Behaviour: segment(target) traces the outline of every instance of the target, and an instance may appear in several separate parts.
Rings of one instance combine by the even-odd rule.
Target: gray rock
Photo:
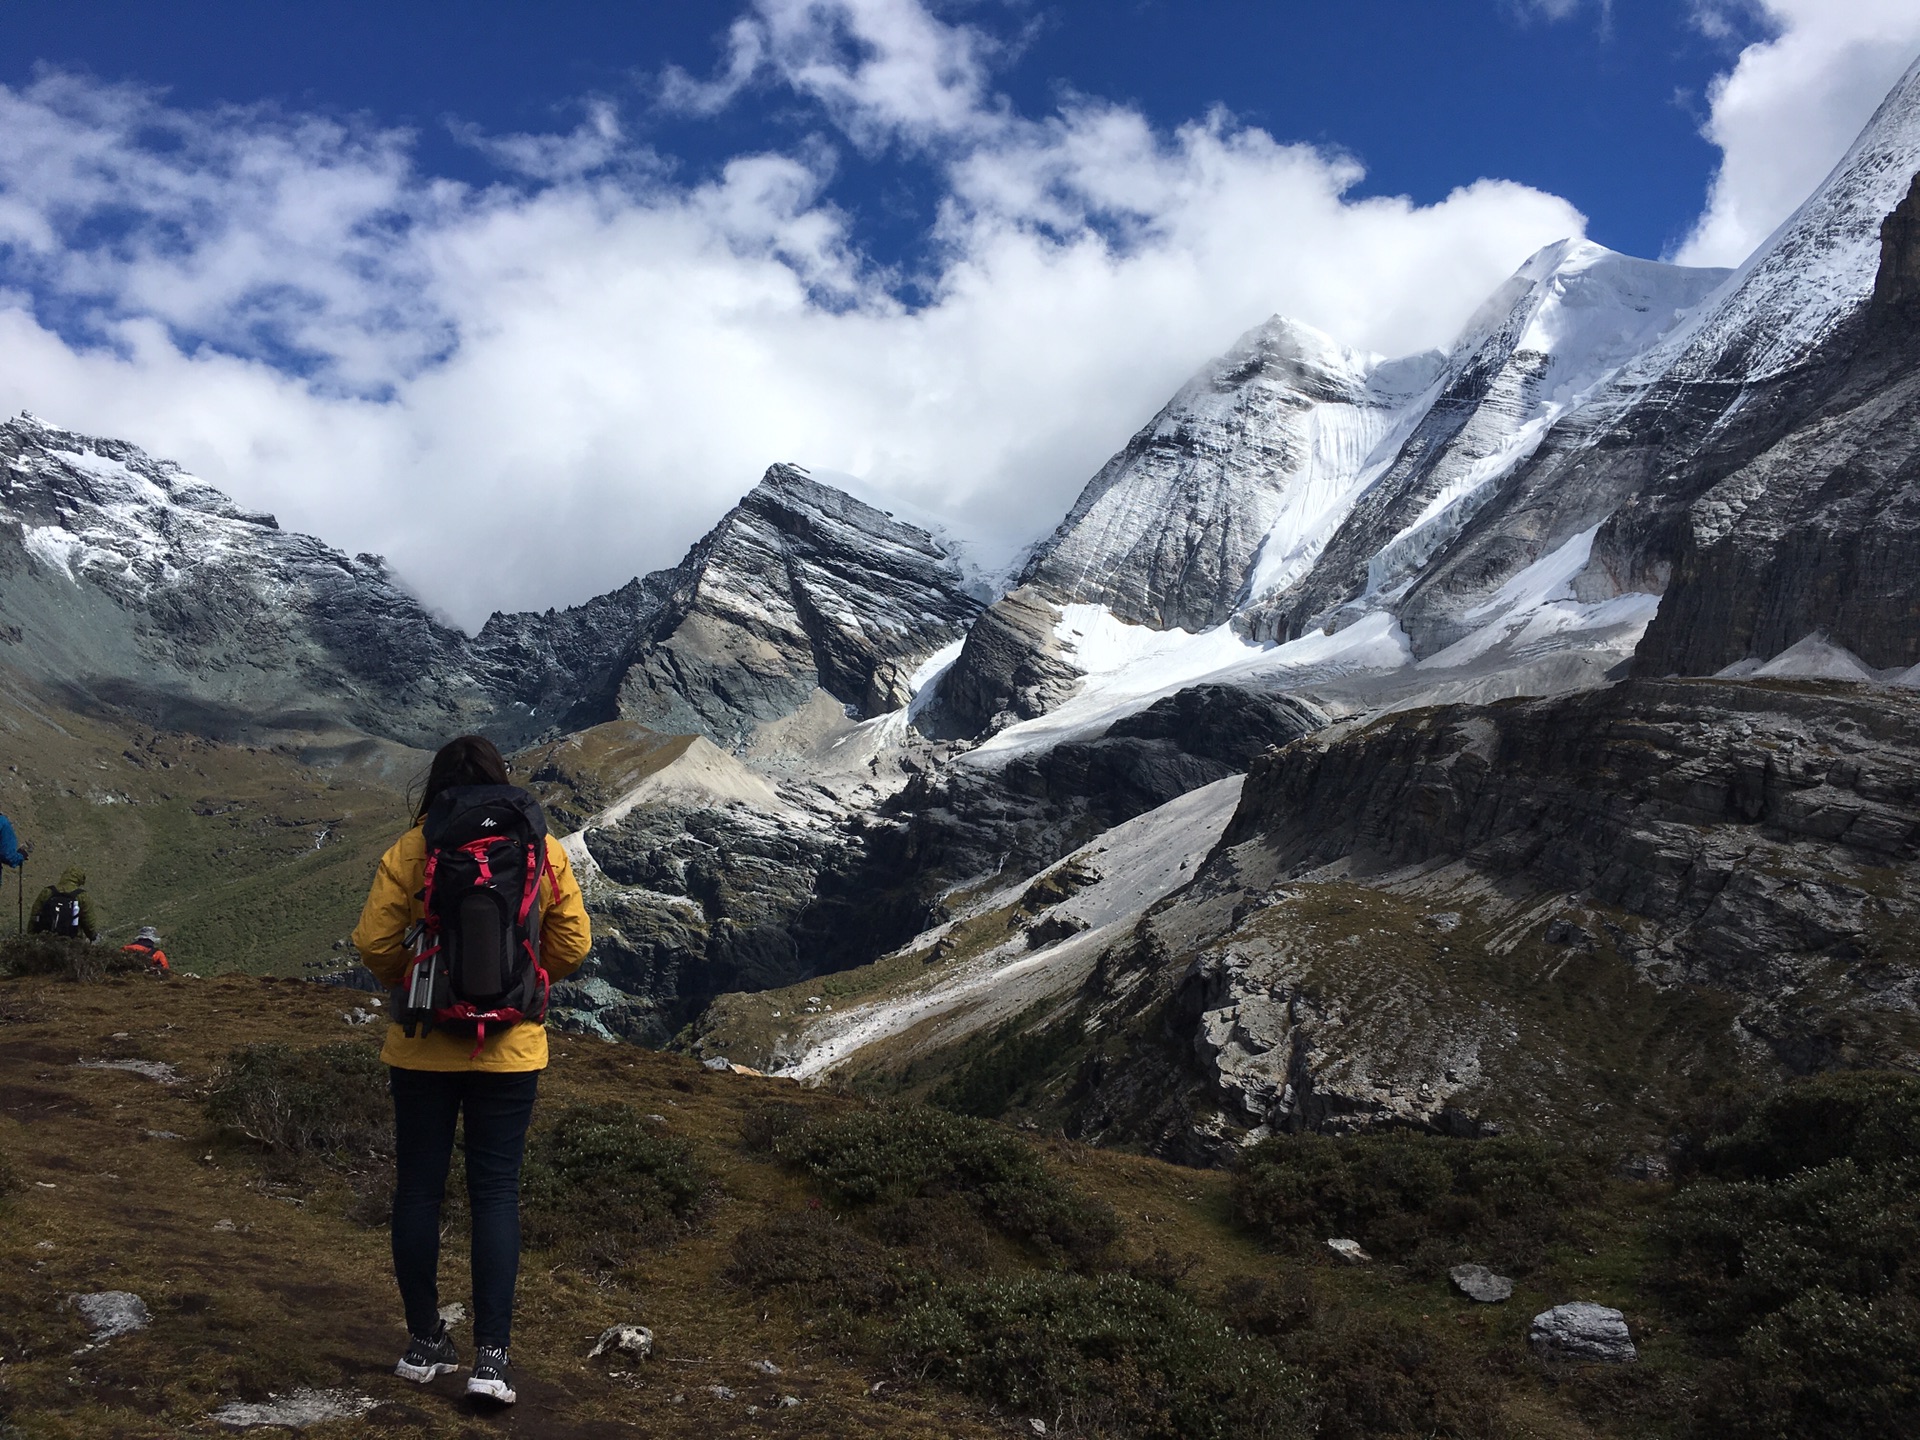
[[[151,1323],[151,1316],[147,1306],[139,1296],[130,1292],[109,1291],[90,1294],[77,1294],[70,1297],[71,1302],[87,1323],[95,1342],[100,1342],[147,1328]]]
[[[589,1359],[612,1354],[635,1360],[651,1358],[654,1342],[653,1332],[646,1327],[635,1325],[616,1325],[603,1330],[589,1353]]]
[[[1347,1238],[1336,1238],[1327,1240],[1326,1245],[1341,1259],[1351,1264],[1369,1263],[1372,1258],[1357,1241]]]
[[[233,1401],[212,1412],[210,1418],[220,1424],[236,1429],[263,1427],[302,1429],[334,1420],[359,1418],[375,1408],[378,1402],[370,1397],[345,1389],[322,1390],[303,1388],[256,1403]]]
[[[1449,1273],[1450,1282],[1466,1297],[1480,1303],[1499,1303],[1511,1298],[1514,1286],[1510,1278],[1495,1274],[1486,1267],[1478,1264],[1463,1264],[1452,1267]]]
[[[719,1072],[730,1072],[732,1063],[724,1056],[713,1056],[705,1059],[701,1062],[707,1070]]]
[[[1538,1314],[1532,1320],[1528,1339],[1535,1352],[1549,1358],[1616,1363],[1634,1362],[1638,1357],[1622,1312],[1590,1302],[1569,1302]]]
[[[776,1363],[766,1359],[760,1359],[752,1363],[752,1368],[763,1375],[776,1376],[783,1373],[782,1369]]]

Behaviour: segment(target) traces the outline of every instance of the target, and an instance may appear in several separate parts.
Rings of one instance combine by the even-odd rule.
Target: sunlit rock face
[[[864,717],[899,709],[908,699],[907,681],[920,661],[962,634],[983,606],[968,590],[951,555],[934,538],[788,466],[775,466],[668,577],[663,601],[619,684],[617,704],[620,714],[662,730],[703,733],[723,743],[736,742],[758,724],[798,710],[819,687]]]

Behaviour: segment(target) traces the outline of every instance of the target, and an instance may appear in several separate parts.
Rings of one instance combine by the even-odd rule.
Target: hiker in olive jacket
[[[458,1369],[457,1353],[439,1312],[437,1275],[441,1209],[453,1148],[456,1118],[464,1113],[464,1153],[469,1200],[474,1339],[478,1352],[466,1386],[468,1394],[508,1405],[515,1401],[508,1351],[520,1243],[518,1197],[521,1164],[540,1071],[548,1065],[548,1040],[542,1016],[477,1030],[426,1028],[412,1035],[398,1022],[389,1027],[381,1057],[388,1064],[395,1119],[396,1175],[391,1227],[393,1262],[411,1339],[395,1373],[420,1384]],[[469,787],[508,787],[507,767],[491,741],[469,735],[444,745],[432,762],[414,824],[383,856],[352,940],[368,970],[387,987],[401,987],[416,959],[409,941],[423,919],[428,857],[425,823],[440,796]],[[590,927],[579,885],[560,842],[547,835],[535,885],[540,906],[536,964],[551,981],[577,971],[590,950]]]
[[[82,935],[90,941],[97,940],[101,928],[97,910],[86,891],[86,873],[80,866],[69,866],[54,885],[42,889],[34,901],[29,932],[64,935]]]

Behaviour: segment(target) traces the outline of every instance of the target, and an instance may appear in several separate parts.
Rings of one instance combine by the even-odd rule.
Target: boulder
[[[1622,1311],[1589,1302],[1568,1302],[1534,1316],[1528,1339],[1535,1352],[1549,1358],[1620,1363],[1632,1362],[1638,1358]]]
[[[1372,1258],[1357,1241],[1345,1238],[1336,1238],[1327,1240],[1327,1247],[1343,1260],[1351,1264],[1369,1263]]]
[[[1479,1303],[1498,1303],[1509,1299],[1513,1292],[1513,1281],[1508,1277],[1495,1274],[1486,1267],[1478,1264],[1460,1264],[1448,1271],[1451,1282],[1466,1297]]]

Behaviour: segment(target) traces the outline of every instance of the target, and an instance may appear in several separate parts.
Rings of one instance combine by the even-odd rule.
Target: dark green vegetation
[[[1027,1245],[1044,1260],[1088,1264],[1109,1250],[1119,1231],[1109,1209],[1084,1198],[1049,1172],[1029,1144],[991,1124],[921,1105],[892,1105],[863,1110],[829,1121],[803,1119],[797,1112],[773,1110],[758,1118],[749,1132],[780,1157],[808,1173],[829,1201],[846,1208],[891,1207],[897,1211],[960,1207],[1008,1239]]]
[[[777,1295],[849,1355],[942,1383],[974,1396],[1043,1417],[1070,1433],[1152,1436],[1291,1436],[1309,1433],[1309,1386],[1268,1347],[1234,1331],[1169,1278],[1186,1267],[1162,1255],[1131,1259],[1119,1248],[1123,1229],[1111,1208],[1060,1176],[1026,1140],[988,1123],[923,1106],[895,1103],[817,1119],[793,1106],[768,1107],[751,1116],[744,1130],[750,1147],[776,1155],[807,1176],[820,1193],[811,1208],[782,1215],[736,1236],[728,1279],[758,1295]]]
[[[11,935],[0,939],[0,975],[58,976],[77,982],[92,982],[117,974],[141,974],[148,968],[147,960],[126,954],[117,946],[91,944],[83,940],[49,935]]]
[[[1023,1015],[991,1031],[985,1042],[928,1095],[929,1102],[956,1113],[986,1119],[998,1119],[1016,1104],[1032,1105],[1039,1085],[1062,1067],[1063,1061],[1085,1043],[1085,1030],[1076,1015],[1042,1029],[1022,1028],[1032,1017]]]
[[[581,1263],[604,1267],[619,1265],[640,1245],[660,1242],[694,1217],[710,1184],[685,1141],[660,1136],[657,1125],[625,1103],[575,1104],[543,1115],[530,1133],[522,1185],[524,1241],[535,1248],[557,1251]]]
[[[1245,1440],[1310,1434],[1316,1409],[1305,1377],[1282,1363],[1271,1348],[1237,1333],[1186,1296],[1133,1276],[1045,1274],[986,1280],[947,1288],[906,1315],[895,1334],[896,1353],[903,1362],[973,1393],[1021,1410],[1050,1415],[1071,1432]]]
[[[302,1049],[274,1042],[235,1049],[213,1079],[205,1104],[208,1118],[215,1126],[243,1137],[269,1154],[285,1158],[316,1157],[341,1164],[392,1156],[394,1140],[386,1070],[371,1047],[361,1042],[341,1042]]]
[[[1551,1244],[1576,1240],[1585,1212],[1600,1200],[1609,1157],[1535,1141],[1504,1138],[1464,1141],[1405,1131],[1335,1139],[1308,1134],[1273,1137],[1250,1151],[1233,1187],[1236,1214],[1244,1224],[1298,1251],[1335,1236],[1357,1239],[1375,1257],[1405,1261],[1419,1275],[1439,1275],[1458,1262],[1484,1262],[1509,1273],[1527,1274],[1541,1265]]]
[[[1727,1436],[1844,1435],[1876,1440],[1913,1435],[1920,1420],[1920,1078],[1843,1073],[1787,1090],[1760,1103],[1731,1133],[1709,1139],[1690,1157],[1692,1172],[1657,1234],[1660,1289],[1713,1358],[1700,1410],[1709,1431]]]

